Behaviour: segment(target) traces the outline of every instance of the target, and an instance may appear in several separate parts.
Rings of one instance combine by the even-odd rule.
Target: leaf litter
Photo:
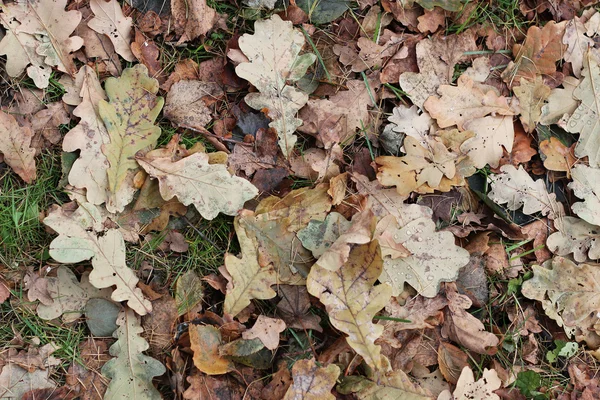
[[[0,304],[12,327],[24,320],[38,332],[12,330],[0,352],[0,397],[11,399],[52,398],[121,399],[202,398],[303,399],[317,398],[396,399],[596,398],[600,337],[598,271],[600,228],[600,147],[598,97],[600,14],[587,2],[516,1],[508,11],[493,2],[428,1],[291,2],[249,1],[240,9],[231,2],[173,1],[168,8],[149,11],[137,4],[106,1],[29,0],[0,6],[0,61],[4,75],[0,109],[0,208],[18,228],[24,213],[13,206],[20,191],[48,184],[45,157],[62,158],[59,193],[35,204],[25,217],[50,239],[45,243],[23,243],[23,252],[40,247],[39,255],[11,260],[0,251]],[[80,335],[71,339],[43,335],[44,330],[77,329]],[[13,236],[0,223],[0,244],[23,238]],[[198,243],[215,248],[217,262],[199,250]],[[497,24],[509,10],[514,20]]]

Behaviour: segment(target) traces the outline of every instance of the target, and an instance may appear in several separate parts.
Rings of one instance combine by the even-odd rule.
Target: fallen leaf
[[[106,342],[99,339],[88,338],[88,339],[80,343],[78,349],[81,356],[81,363],[75,362],[69,367],[66,379],[67,385],[72,388],[75,392],[80,394],[82,400],[102,400],[107,386],[107,380],[98,372],[107,361],[111,358],[108,353],[108,346]]]
[[[542,115],[542,107],[545,101],[551,93],[551,88],[544,84],[541,76],[537,76],[535,80],[531,81],[527,81],[525,78],[521,78],[520,84],[521,85],[513,88],[516,97],[518,98],[521,111],[520,119],[526,132],[530,133],[534,131],[535,127]]]
[[[549,125],[557,123],[565,114],[570,115],[577,109],[579,102],[574,98],[573,93],[579,83],[579,80],[570,76],[565,76],[562,82],[563,88],[555,88],[551,90],[549,95],[546,99],[546,103],[542,107],[539,122],[543,125]]]
[[[281,299],[277,305],[277,315],[283,319],[288,327],[301,330],[307,330],[311,329],[322,333],[322,328],[320,324],[321,319],[318,315],[310,313],[311,304],[307,290],[305,286],[281,285],[278,288],[278,293]]]
[[[440,342],[440,346],[438,348],[438,356],[439,368],[444,378],[450,383],[456,385],[462,372],[463,368],[468,366],[469,356],[459,348],[449,343],[444,342]]]
[[[232,361],[219,355],[219,347],[222,343],[221,334],[217,328],[211,325],[191,325],[189,331],[191,346],[194,353],[193,360],[195,366],[201,371],[209,375],[217,375],[224,374],[234,369],[234,365]]]
[[[160,59],[160,49],[154,41],[147,38],[144,35],[140,30],[136,29],[135,32],[135,40],[131,44],[131,50],[136,59],[147,67],[148,69],[149,76],[157,79],[161,82],[164,82],[165,78],[162,63]]]
[[[465,129],[473,132],[475,136],[465,141],[460,148],[461,152],[468,155],[470,161],[475,168],[483,168],[488,164],[494,168],[498,167],[501,158],[503,154],[504,149],[509,153],[513,151],[514,135],[514,126],[512,116],[487,116],[465,122]]]
[[[207,376],[195,370],[193,374],[190,375],[186,378],[190,385],[183,394],[183,398],[189,400],[217,399],[238,400],[242,400],[245,393],[245,388],[228,375],[220,376]]]
[[[596,88],[600,82],[600,67],[598,64],[598,54],[589,50],[584,60],[584,67],[582,73],[583,78],[573,93],[574,98],[581,101],[578,107],[568,119],[564,127],[566,131],[580,134],[575,151],[575,155],[580,158],[588,156],[589,165],[596,168],[600,163],[600,124],[598,118],[600,114],[600,106],[596,101],[598,94]]]
[[[28,127],[19,125],[13,116],[0,110],[0,152],[4,157],[4,161],[27,183],[32,183],[36,178],[35,149],[31,148],[31,141],[33,137],[33,131]]]
[[[110,379],[104,399],[129,399],[136,398],[161,399],[161,395],[152,383],[152,377],[163,375],[167,369],[158,361],[142,353],[149,348],[148,344],[140,335],[143,331],[138,317],[131,309],[122,311],[117,321],[118,328],[113,335],[117,340],[110,348],[110,355],[114,357],[102,367],[102,374]]]
[[[399,105],[392,110],[392,114],[388,119],[392,126],[391,128],[394,132],[403,133],[416,139],[424,147],[428,146],[426,138],[429,137],[434,129],[434,122],[428,113],[419,111],[418,107],[414,106],[409,108],[403,105]]]
[[[57,387],[56,383],[50,378],[50,370],[37,370],[30,372],[12,363],[3,366],[0,376],[0,397],[4,399],[21,399],[25,393],[33,389],[51,388],[52,389]]]
[[[307,279],[307,288],[309,293],[318,298],[325,306],[333,326],[348,335],[347,340],[349,345],[361,356],[370,367],[376,370],[383,370],[383,364],[380,346],[373,344],[383,331],[383,326],[372,323],[372,318],[389,300],[392,290],[390,286],[386,283],[374,286],[374,284],[381,274],[383,267],[379,246],[377,240],[370,243],[357,246],[352,249],[347,262],[338,271],[330,271],[317,265],[313,266]]]
[[[300,360],[295,362],[292,368],[292,374],[293,382],[285,394],[282,400],[334,400],[336,397],[331,394],[331,390],[335,384],[340,372],[339,366],[331,364],[326,367],[318,367],[314,359]]]
[[[99,33],[107,36],[111,41],[116,52],[127,61],[131,62],[135,60],[135,57],[131,51],[130,44],[132,37],[132,29],[133,21],[131,17],[125,17],[122,11],[119,3],[115,0],[90,0],[90,7],[95,16],[87,23],[90,28]]]
[[[155,158],[151,152],[144,157],[136,156],[137,162],[149,175],[158,179],[161,196],[167,201],[176,196],[179,201],[185,205],[193,204],[203,217],[207,219],[213,219],[220,213],[231,215],[236,215],[246,201],[251,199],[258,194],[258,190],[247,180],[231,175],[223,164],[213,164],[209,162],[210,156],[205,153],[194,153],[174,163],[170,157],[159,157]]]
[[[571,63],[574,75],[578,78],[581,77],[581,72],[583,68],[584,60],[589,48],[595,46],[594,40],[585,35],[587,29],[578,17],[576,17],[568,21],[567,21],[562,41],[562,43],[567,46],[564,55],[564,60]]]
[[[560,171],[567,172],[567,177],[570,178],[570,172],[577,161],[577,159],[574,154],[574,145],[570,147],[565,146],[560,140],[554,137],[550,137],[550,139],[539,142],[539,149],[543,160],[544,158],[544,167],[550,171]]]
[[[355,387],[351,382],[349,386],[344,388],[343,392],[354,392],[357,398],[361,400],[379,399],[386,400],[398,399],[415,400],[432,400],[434,399],[429,392],[413,382],[400,368],[396,370],[388,372],[376,381],[364,378],[357,380]]]
[[[304,76],[308,67],[314,63],[316,56],[310,53],[299,54],[305,42],[304,35],[298,30],[294,29],[292,23],[288,21],[282,21],[278,15],[273,15],[269,20],[260,20],[255,23],[255,31],[254,35],[244,34],[239,40],[239,46],[242,52],[248,57],[249,61],[239,64],[235,70],[239,77],[247,80],[255,86],[260,93],[250,93],[245,98],[245,102],[251,107],[258,110],[267,109],[267,113],[272,121],[269,126],[277,131],[280,147],[285,157],[289,156],[297,140],[294,131],[302,124],[302,120],[296,117],[296,113],[308,102],[308,96],[294,87],[286,84],[286,82],[295,82]]]
[[[171,347],[173,340],[173,335],[178,317],[178,306],[176,300],[167,294],[152,302],[152,312],[142,318],[143,336],[149,343],[151,354],[159,355],[167,350]]]
[[[247,340],[259,338],[268,350],[275,350],[279,345],[279,334],[286,329],[286,325],[284,321],[280,319],[270,318],[260,314],[252,328],[242,333],[242,337]]]
[[[455,284],[446,284],[446,295],[449,303],[446,312],[446,316],[442,330],[442,335],[463,346],[474,352],[481,354],[488,354],[492,355],[496,353],[499,340],[495,335],[486,331],[483,323],[477,318],[466,311],[473,305],[471,301],[467,296],[457,293]]]
[[[108,174],[108,188],[110,195],[106,205],[108,210],[112,212],[121,212],[132,200],[136,189],[133,184],[133,177],[140,169],[134,157],[145,150],[155,145],[161,131],[154,123],[163,105],[164,99],[155,95],[158,90],[158,80],[148,77],[146,67],[140,64],[131,68],[125,69],[119,78],[108,78],[105,82],[105,88],[109,101],[99,100],[98,105],[98,111],[106,127],[109,137],[109,143],[102,144],[102,151],[109,163]]]
[[[223,95],[223,90],[215,83],[204,82],[197,80],[181,80],[172,85],[168,93],[163,113],[165,117],[175,124],[183,127],[200,128],[204,128],[212,119],[211,111],[208,105]]]
[[[235,217],[234,224],[243,257],[240,259],[231,254],[225,254],[225,267],[230,277],[227,289],[224,306],[224,312],[234,317],[250,304],[251,299],[269,299],[275,297],[276,293],[271,287],[276,281],[276,273],[271,263],[264,266],[259,264],[257,247],[249,236],[244,228],[240,227],[239,217]]]
[[[50,243],[50,256],[61,263],[77,263],[85,260],[92,259],[93,270],[89,277],[90,283],[97,288],[106,288],[115,285],[116,289],[112,293],[111,297],[115,302],[128,301],[128,306],[142,316],[151,311],[150,301],[145,299],[140,289],[136,287],[138,279],[134,272],[126,266],[125,244],[122,236],[118,230],[112,229],[106,231],[102,237],[95,232],[102,232],[102,218],[98,209],[93,204],[85,203],[80,205],[78,209],[69,213],[63,209],[55,207],[42,222],[60,235]]]
[[[515,44],[513,47],[514,62],[510,62],[502,75],[503,80],[508,83],[511,87],[516,83],[520,82],[522,78],[529,80],[535,80],[537,75],[552,75],[556,70],[556,62],[562,59],[564,45],[557,38],[562,37],[565,25],[550,21],[542,28],[536,26],[532,26],[528,29],[526,38],[524,44]]]
[[[183,274],[177,279],[175,287],[175,297],[177,308],[177,313],[179,317],[197,308],[202,309],[200,304],[204,296],[204,291],[201,279],[198,276],[192,269]]]
[[[547,192],[545,183],[541,179],[534,181],[528,173],[524,170],[521,165],[518,169],[511,165],[506,165],[501,168],[501,174],[495,175],[488,178],[491,185],[491,190],[488,194],[489,198],[498,204],[505,204],[509,210],[516,210],[523,206],[523,212],[528,215],[539,212],[543,215],[548,215],[550,219],[554,219],[561,215],[563,211],[563,207],[556,199],[556,194]]]
[[[290,371],[287,366],[287,363],[281,362],[277,371],[273,375],[271,381],[263,389],[261,394],[264,400],[279,400],[284,398],[285,394],[288,390],[293,380]]]
[[[206,34],[213,28],[219,17],[215,10],[207,4],[206,0],[194,0],[189,2],[184,0],[171,0],[171,11],[174,21],[174,28],[176,33],[181,36],[178,43],[180,44],[185,42],[194,40],[199,37]]]
[[[70,119],[69,115],[62,102],[55,102],[46,105],[46,108],[37,112],[33,117],[31,121],[31,127],[36,134],[36,138],[34,138],[33,143],[45,140],[53,144],[59,143],[62,138],[59,127],[70,123]]]
[[[600,199],[597,187],[600,182],[600,169],[590,167],[581,164],[574,167],[571,171],[573,181],[568,185],[573,191],[576,196],[584,200],[584,202],[577,202],[572,205],[572,211],[588,223],[595,225],[600,225]]]
[[[469,366],[465,366],[461,373],[452,397],[449,392],[447,392],[449,397],[438,397],[438,400],[452,399],[459,400],[500,400],[500,397],[493,392],[502,386],[502,382],[498,376],[497,372],[493,369],[489,370],[485,368],[482,376],[479,380],[475,381],[473,372]]]
[[[564,216],[554,221],[554,226],[558,231],[549,236],[546,243],[550,251],[557,255],[564,256],[572,253],[576,262],[585,262],[588,256],[592,261],[600,258],[600,245],[599,236],[600,232],[598,227],[578,218],[568,216]]]

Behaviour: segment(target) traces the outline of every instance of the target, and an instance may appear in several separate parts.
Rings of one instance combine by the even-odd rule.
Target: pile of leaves
[[[61,155],[63,200],[58,200],[38,218],[52,238],[38,264],[0,265],[0,303],[16,315],[36,314],[49,327],[85,326],[89,335],[67,360],[56,357],[58,344],[18,334],[0,350],[0,398],[5,399],[352,399],[564,399],[600,397],[596,361],[600,356],[600,241],[600,16],[591,0],[522,0],[507,3],[518,11],[513,21],[499,24],[502,8],[490,1],[428,0],[290,1],[248,0],[235,16],[204,0],[120,4],[117,0],[24,0],[0,5],[3,94],[0,115],[0,161],[22,180],[22,186],[36,184],[39,155],[50,152]],[[192,268],[165,275],[149,260],[182,257],[189,247],[182,228],[202,229],[204,223],[224,215],[233,220],[232,242],[217,273],[206,270],[200,256]],[[152,240],[157,244],[138,270],[132,270],[128,250]],[[199,63],[189,55],[197,48],[208,49],[213,56]]]

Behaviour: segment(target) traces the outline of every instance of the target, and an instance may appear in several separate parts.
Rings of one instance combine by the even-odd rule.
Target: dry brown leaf
[[[4,157],[4,161],[27,183],[32,183],[36,178],[35,149],[31,148],[31,142],[33,135],[31,128],[19,125],[13,116],[3,111],[0,111],[0,152]]]
[[[36,113],[31,119],[31,126],[36,135],[32,142],[35,143],[45,140],[53,144],[59,143],[62,138],[60,131],[59,126],[69,124],[70,120],[70,117],[62,102],[55,102],[46,105],[46,108]]]
[[[457,293],[455,284],[446,284],[446,295],[449,303],[446,312],[446,318],[442,330],[442,335],[463,346],[474,352],[481,354],[488,354],[492,355],[496,353],[499,340],[495,335],[486,331],[483,323],[466,311],[471,307],[472,303],[468,297]]]
[[[564,46],[561,41],[557,39],[563,35],[565,24],[563,23],[557,24],[553,21],[549,21],[542,29],[537,26],[532,26],[528,29],[526,39],[523,44],[515,44],[513,47],[513,54],[515,57],[515,61],[510,63],[501,76],[511,87],[517,83],[521,82],[521,78],[531,81],[535,79],[537,75],[552,75],[556,70],[556,62],[562,59]]]
[[[267,317],[263,315],[259,315],[255,323],[252,328],[242,333],[242,338],[247,340],[259,338],[268,350],[275,350],[279,345],[279,334],[286,329],[286,325],[283,320],[274,318]]]
[[[574,150],[575,144],[570,147],[566,146],[555,137],[551,137],[549,140],[545,140],[539,143],[539,149],[544,161],[544,167],[550,171],[562,171],[567,173],[567,177],[569,178],[571,169],[578,160],[574,154]]]
[[[335,400],[335,396],[331,395],[331,390],[335,384],[340,372],[339,366],[331,364],[326,367],[318,367],[314,359],[308,359],[306,360],[300,360],[295,362],[292,368],[292,374],[293,382],[283,398],[283,400]]]
[[[456,385],[463,369],[469,365],[469,356],[459,348],[449,343],[441,342],[438,348],[438,359],[440,371],[445,379],[450,383]]]
[[[189,127],[198,129],[203,128],[212,120],[211,109],[207,106],[223,95],[223,91],[220,86],[214,83],[209,83],[196,80],[180,80],[171,86],[166,100],[163,112],[164,116],[176,125],[184,127]]]
[[[149,76],[150,76],[159,80],[159,82],[164,82],[163,67],[160,58],[160,49],[154,41],[146,38],[140,30],[136,29],[135,32],[135,41],[131,43],[131,50],[136,59],[148,68]]]
[[[311,305],[308,293],[306,287],[294,285],[280,285],[278,288],[278,293],[281,299],[277,305],[277,315],[283,319],[289,328],[304,330],[311,329],[322,333],[322,328],[319,324],[322,319],[317,315],[310,313],[310,309]]]
[[[194,0],[190,1],[180,0],[171,0],[171,11],[174,21],[174,28],[176,33],[181,36],[178,43],[182,43],[193,40],[205,34],[213,28],[219,17],[214,9],[207,5],[206,0]]]

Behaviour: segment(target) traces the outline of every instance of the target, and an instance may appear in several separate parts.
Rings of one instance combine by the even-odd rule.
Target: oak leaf
[[[573,73],[578,79],[581,75],[585,58],[589,48],[595,46],[594,40],[586,35],[587,30],[585,25],[581,21],[579,17],[576,17],[571,20],[567,21],[563,37],[561,42],[567,46],[564,55],[564,60],[571,63]]]
[[[465,366],[461,373],[455,388],[453,395],[451,395],[449,391],[442,392],[438,398],[438,400],[448,400],[452,399],[457,400],[500,400],[500,397],[493,392],[502,386],[502,382],[497,373],[494,369],[484,369],[482,377],[476,381],[475,380],[473,372],[469,366]]]
[[[539,212],[543,215],[548,215],[550,219],[555,219],[562,214],[563,207],[556,199],[556,194],[547,192],[545,183],[541,179],[534,181],[528,173],[524,170],[521,165],[518,169],[511,165],[504,165],[501,169],[501,173],[488,178],[491,184],[492,190],[488,193],[488,197],[498,204],[506,204],[509,210],[514,210],[519,209],[522,205],[524,214],[531,214]]]
[[[151,311],[151,304],[143,295],[140,289],[136,287],[138,279],[133,271],[126,266],[125,244],[122,236],[118,230],[110,229],[101,236],[97,234],[103,231],[102,223],[103,219],[98,208],[90,203],[82,203],[76,211],[68,213],[61,208],[55,207],[42,222],[60,235],[50,243],[50,256],[57,261],[70,264],[92,259],[93,270],[89,277],[90,283],[95,287],[101,289],[115,285],[116,289],[112,293],[111,297],[114,302],[128,301],[128,306],[139,314],[144,315]]]
[[[475,82],[468,76],[462,75],[458,80],[458,86],[444,85],[440,86],[438,90],[439,97],[432,96],[424,103],[424,107],[432,117],[436,119],[438,124],[441,128],[446,128],[456,124],[460,130],[465,130],[465,124],[469,121],[491,114],[498,115],[513,115],[517,114],[518,108],[508,99],[499,95],[489,87],[475,86]]]
[[[156,96],[159,86],[157,79],[148,77],[146,67],[138,63],[134,67],[124,70],[120,78],[108,78],[105,83],[105,89],[110,102],[100,100],[98,104],[99,113],[105,125],[111,141],[101,147],[110,165],[107,171],[110,196],[106,205],[109,212],[121,212],[124,208],[133,198],[136,189],[133,184],[133,177],[140,170],[134,156],[146,153],[149,147],[154,147],[160,134],[161,129],[153,124],[163,105],[164,99]]]
[[[75,97],[79,102],[78,106],[73,110],[73,114],[81,119],[79,123],[64,136],[63,143],[63,151],[72,152],[79,150],[79,157],[73,164],[68,176],[69,183],[77,188],[86,190],[86,197],[89,202],[96,205],[106,202],[108,198],[108,179],[107,170],[109,165],[106,157],[102,152],[102,146],[109,143],[110,139],[105,126],[99,114],[99,102],[106,99],[105,93],[93,68],[84,65],[76,76],[77,80],[81,80],[81,85]]]
[[[394,132],[403,133],[418,140],[422,147],[427,147],[427,138],[435,128],[433,120],[427,112],[420,112],[417,106],[408,107],[403,105],[399,105],[392,110],[392,114],[388,119],[392,126],[391,128]]]
[[[166,369],[159,361],[142,353],[150,346],[140,335],[143,331],[138,316],[129,308],[121,312],[117,320],[118,328],[113,335],[117,340],[108,350],[114,358],[108,361],[102,368],[102,374],[111,380],[103,398],[107,400],[118,399],[162,399],[161,395],[152,383],[152,378],[164,374]]]
[[[207,4],[206,0],[195,0],[191,1],[179,0],[171,0],[171,11],[174,21],[174,28],[176,33],[181,36],[179,40],[179,44],[196,39],[200,36],[207,34],[209,30],[213,28],[219,17],[215,10]]]
[[[542,105],[539,123],[543,125],[549,125],[557,123],[563,116],[572,114],[577,109],[579,102],[574,98],[573,93],[579,83],[579,80],[571,76],[565,76],[562,83],[563,88],[555,88],[551,90],[549,95],[546,99],[546,104]]]
[[[283,319],[289,328],[304,330],[310,329],[322,332],[323,328],[319,325],[321,318],[317,315],[310,312],[311,305],[309,296],[305,286],[279,285],[278,290],[278,294],[281,299],[277,305],[277,315]]]
[[[573,181],[568,185],[573,191],[578,198],[584,199],[584,202],[577,202],[572,205],[572,210],[581,218],[587,222],[594,225],[600,226],[600,169],[590,167],[580,164],[571,169],[571,173]]]
[[[223,95],[223,91],[218,84],[211,82],[205,82],[197,80],[180,80],[172,85],[168,93],[163,113],[165,117],[175,124],[184,127],[188,127],[198,129],[203,128],[212,120],[211,111],[207,104],[211,103],[217,98]]]
[[[543,265],[533,265],[534,276],[523,284],[522,292],[525,297],[540,301],[544,310],[549,317],[557,321],[558,325],[563,327],[568,334],[575,330],[599,332],[594,326],[599,322],[598,313],[600,309],[600,270],[598,264],[577,264],[570,260],[563,257],[554,257],[554,259],[546,261]]]
[[[133,21],[131,17],[125,17],[117,0],[111,0],[107,1],[101,0],[90,0],[90,7],[95,16],[87,24],[90,28],[99,33],[107,36],[111,41],[116,52],[127,61],[132,62],[135,58],[130,48]]]
[[[62,316],[62,320],[66,323],[73,322],[80,318],[87,302],[91,298],[101,298],[110,299],[111,289],[107,288],[103,289],[97,289],[90,285],[89,280],[89,272],[84,273],[81,278],[81,282],[79,282],[71,270],[64,266],[60,266],[57,271],[57,277],[49,277],[47,287],[48,293],[53,300],[52,304],[48,305],[41,303],[37,306],[37,312],[39,317],[45,320],[51,320]]]
[[[357,380],[355,387],[350,386],[345,389],[354,392],[358,400],[393,400],[397,399],[408,400],[433,400],[434,398],[430,392],[426,389],[422,388],[419,384],[412,382],[406,373],[400,369],[390,371],[375,381],[370,379],[365,379]]]
[[[568,119],[564,127],[566,131],[580,134],[575,151],[575,155],[579,157],[584,157],[588,155],[589,165],[593,167],[600,165],[600,105],[597,100],[600,95],[597,88],[600,84],[600,67],[598,63],[600,56],[596,51],[589,50],[584,60],[584,67],[582,73],[583,78],[577,87],[573,92],[573,97],[581,102],[579,106]]]
[[[234,317],[250,304],[251,299],[269,299],[275,297],[277,293],[270,287],[277,282],[277,276],[272,264],[263,265],[259,264],[259,256],[257,247],[255,243],[248,235],[245,229],[241,227],[239,217],[235,217],[234,224],[242,254],[242,259],[238,258],[231,254],[225,254],[225,268],[230,277],[227,289],[224,306],[224,312]]]
[[[48,86],[51,72],[51,67],[55,66],[61,71],[74,75],[77,70],[70,54],[83,46],[83,38],[76,36],[71,36],[82,17],[81,13],[76,10],[64,11],[68,0],[40,0],[14,3],[3,6],[2,24],[9,30],[6,36],[0,43],[0,54],[6,55],[9,60],[7,71],[9,75],[15,77],[21,74],[30,63],[27,72],[38,88],[44,88]]]
[[[288,389],[282,400],[334,400],[336,397],[331,394],[331,390],[335,384],[340,372],[339,366],[331,364],[326,367],[318,367],[314,359],[300,360],[295,362],[292,368],[292,373],[293,383]]]
[[[292,151],[297,139],[293,132],[302,124],[302,120],[296,117],[297,112],[308,102],[308,95],[286,83],[296,81],[303,77],[308,67],[316,61],[316,55],[309,53],[299,55],[305,42],[304,35],[298,30],[294,28],[291,22],[282,20],[278,15],[273,15],[270,19],[256,21],[254,34],[244,34],[239,40],[239,46],[250,62],[243,62],[236,67],[236,72],[238,76],[249,81],[258,89],[259,93],[250,93],[245,98],[245,102],[251,107],[258,110],[267,109],[272,122],[268,125],[277,131],[279,139],[279,145],[286,158]]]
[[[333,326],[348,335],[346,339],[348,343],[365,361],[372,368],[378,371],[383,371],[384,367],[381,352],[381,347],[373,342],[382,334],[384,326],[373,324],[372,320],[375,314],[385,306],[391,296],[392,288],[386,283],[374,286],[382,271],[383,265],[378,242],[373,240],[370,244],[364,244],[353,248],[346,263],[336,271],[331,271],[317,265],[313,266],[307,278],[307,288],[310,294],[318,298],[325,306]]]
[[[435,297],[439,290],[440,283],[453,281],[458,277],[459,269],[469,263],[469,255],[466,250],[455,245],[453,235],[449,232],[436,232],[436,225],[430,217],[418,217],[400,225],[392,215],[390,224],[388,219],[382,219],[377,225],[376,236],[384,231],[392,236],[393,242],[401,245],[407,250],[409,255],[392,258],[393,253],[385,250],[384,254],[383,273],[380,279],[391,284],[393,289],[393,294],[397,295],[403,291],[404,284],[408,283],[422,295],[426,297]]]
[[[33,389],[40,389],[45,388],[56,389],[57,385],[50,377],[51,372],[48,368],[44,370],[40,369],[29,371],[13,363],[9,363],[3,366],[0,375],[0,398],[5,399],[22,399],[25,393]]]
[[[546,244],[551,252],[557,255],[564,256],[572,253],[576,262],[584,262],[587,258],[595,260],[600,258],[600,227],[590,224],[585,221],[578,218],[568,216],[564,216],[554,221],[554,225],[558,232],[555,232],[548,237]]]
[[[460,147],[461,152],[468,155],[469,160],[474,168],[483,168],[488,164],[494,168],[498,167],[500,160],[504,153],[503,147],[509,153],[513,151],[514,137],[514,126],[512,116],[486,116],[486,117],[474,119],[465,123],[465,129],[473,132],[475,136],[464,141]]]
[[[268,350],[275,350],[279,345],[279,335],[286,329],[286,325],[283,320],[274,318],[267,317],[263,315],[259,315],[253,327],[242,333],[242,339],[248,340],[258,338],[265,346]]]
[[[521,77],[520,86],[514,87],[513,90],[517,98],[518,98],[521,111],[520,119],[526,132],[530,133],[534,130],[542,115],[542,108],[543,102],[547,99],[551,92],[551,89],[543,81],[540,75],[533,81],[528,81]]]
[[[193,204],[203,217],[209,220],[213,219],[220,213],[235,215],[243,207],[244,203],[257,195],[259,191],[251,183],[244,179],[230,174],[224,164],[209,164],[209,154],[197,152],[173,163],[170,157],[162,157],[154,158],[150,152],[144,157],[136,157],[137,163],[151,176],[158,179],[161,196],[167,201],[176,196],[182,204],[187,205]]]
[[[0,111],[0,152],[4,157],[4,161],[27,183],[32,183],[36,178],[35,149],[31,147],[31,142],[34,134],[29,126],[20,126],[13,116],[3,111]]]
[[[510,62],[501,77],[512,87],[516,83],[520,82],[522,78],[529,80],[534,80],[537,75],[552,75],[556,70],[556,62],[562,59],[564,46],[558,37],[562,37],[564,30],[564,23],[557,24],[553,21],[549,21],[543,28],[536,26],[532,26],[528,29],[526,38],[524,44],[515,44],[513,47],[514,62]]]

